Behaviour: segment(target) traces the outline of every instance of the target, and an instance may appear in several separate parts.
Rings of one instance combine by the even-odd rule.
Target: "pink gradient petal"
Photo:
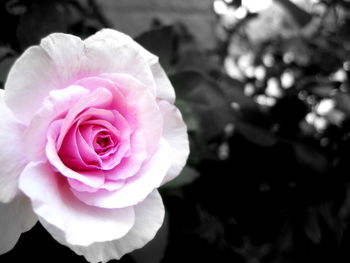
[[[57,120],[52,123],[49,128],[48,133],[48,140],[45,151],[46,151],[46,155],[50,163],[54,167],[65,177],[77,180],[87,185],[92,187],[97,188],[103,185],[104,181],[104,175],[102,171],[98,170],[94,170],[90,172],[88,171],[82,171],[76,172],[64,165],[62,161],[57,154],[56,143],[63,121],[64,120]]]
[[[20,189],[31,199],[35,213],[38,215],[40,221],[51,234],[55,237],[55,228],[64,232],[63,240],[70,245],[88,246],[96,242],[103,242],[118,239],[126,235],[133,226],[135,221],[135,216],[133,207],[128,207],[121,209],[106,209],[94,207],[86,205],[75,198],[70,191],[69,187],[63,179],[54,172],[49,164],[45,163],[29,163],[21,174],[19,185]],[[45,188],[45,191],[40,190]]]
[[[128,75],[124,74],[102,74],[101,76],[111,79],[122,91],[127,101],[135,101],[135,107],[137,111],[137,125],[138,129],[142,129],[144,131],[147,143],[148,154],[152,154],[157,146],[162,134],[163,120],[159,108],[155,99],[145,86],[136,79]]]
[[[61,146],[58,152],[58,155],[63,164],[70,168],[74,170],[81,171],[93,170],[98,169],[101,163],[99,159],[97,158],[97,154],[91,149],[89,145],[83,144],[84,140],[79,140],[77,129],[78,130],[76,123],[66,134]],[[80,145],[79,142],[83,142]]]
[[[172,160],[172,164],[162,184],[166,183],[176,177],[181,171],[185,165],[189,154],[189,144],[187,130],[186,125],[183,120],[180,112],[175,106],[171,104],[167,101],[160,101],[159,104],[160,109],[163,116],[164,122],[163,138],[169,143],[171,150],[171,155],[168,157]]]
[[[113,180],[106,180],[104,184],[101,188],[102,189],[108,190],[109,191],[113,191],[118,190],[124,186],[127,182],[127,180],[123,179],[115,181]]]
[[[126,185],[117,191],[112,191],[100,190],[92,194],[87,192],[79,192],[72,189],[73,194],[79,199],[89,205],[106,208],[121,208],[136,204],[142,201],[155,189],[159,187],[171,165],[170,157],[171,150],[168,144],[165,140],[161,140],[158,148],[150,160],[143,164],[141,168],[135,176],[127,179]]]
[[[81,112],[90,107],[98,107],[105,108],[109,106],[113,98],[113,94],[108,90],[104,88],[98,88],[86,96],[82,96],[80,100],[75,104],[73,106],[68,112],[64,119],[59,136],[57,142],[57,148],[59,149],[66,134],[77,118],[77,117]]]
[[[128,178],[135,175],[141,167],[142,163],[146,160],[147,156],[146,146],[144,134],[142,131],[137,131],[131,135],[131,155],[122,159],[120,163],[116,167],[111,170],[105,171],[105,175],[107,179],[117,180],[124,179]]]
[[[34,161],[46,160],[45,151],[46,137],[47,129],[51,122],[63,115],[83,96],[88,94],[89,90],[79,86],[70,86],[66,88],[61,90],[55,90],[50,92],[48,97],[46,97],[41,108],[34,116],[26,130],[24,141],[25,153],[29,160]]]

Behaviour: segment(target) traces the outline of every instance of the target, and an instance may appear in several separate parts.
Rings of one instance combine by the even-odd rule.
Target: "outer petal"
[[[125,73],[134,77],[151,89],[155,95],[155,84],[152,71],[143,53],[133,45],[126,43],[118,42],[113,39],[100,39],[92,37],[84,41],[75,36],[61,33],[54,33],[45,38],[41,41],[40,46],[35,46],[28,49],[23,54],[15,63],[11,69],[5,86],[6,92],[6,102],[17,118],[25,124],[29,124],[32,117],[41,105],[45,97],[53,90],[65,88],[77,80],[86,77],[99,75],[101,73]]]
[[[159,104],[160,109],[163,115],[164,123],[163,137],[169,144],[171,148],[171,155],[168,157],[172,160],[172,164],[162,184],[163,184],[171,180],[179,174],[185,165],[189,154],[189,144],[186,126],[182,118],[180,111],[173,105],[166,101],[160,101]]]
[[[44,98],[48,95],[49,91],[57,88],[57,75],[55,71],[56,70],[50,58],[44,50],[37,45],[26,50],[14,64],[9,72],[5,86],[6,93],[5,94],[5,99],[6,103],[13,112],[17,119],[28,125],[35,111],[40,107]]]
[[[73,246],[64,241],[64,232],[58,231],[59,235],[54,236],[56,240],[64,245],[69,246],[73,251],[79,255],[83,255],[88,261],[94,263],[101,262],[106,262],[113,259],[119,259],[124,255],[134,250],[142,247],[153,239],[163,222],[164,218],[164,207],[159,193],[155,189],[145,200],[134,207],[135,211],[135,223],[131,230],[126,235],[119,239],[107,242],[98,242],[94,243],[89,246]]]
[[[20,174],[27,162],[23,154],[23,150],[22,148],[23,144],[20,140],[23,138],[24,126],[16,121],[15,120],[12,114],[6,106],[3,101],[3,90],[0,90],[0,160],[0,202],[9,202],[15,197],[18,192],[18,178]]]
[[[121,238],[131,229],[134,224],[135,218],[133,206],[121,209],[104,209],[88,206],[78,200],[72,195],[66,182],[58,174],[53,172],[51,166],[46,163],[30,163],[23,171],[20,178],[20,189],[32,200],[33,208],[39,219],[45,225],[47,230],[55,237],[63,231],[65,242],[74,245],[88,246],[95,242],[100,242],[109,241]]]
[[[0,203],[0,254],[6,253],[14,247],[22,233],[27,231],[33,227],[37,221],[37,216],[33,213],[29,199],[22,194],[20,194],[14,199],[9,203]]]
[[[140,52],[140,53],[146,60],[151,70],[155,87],[155,93],[158,98],[167,100],[173,104],[175,100],[175,94],[174,89],[171,84],[163,69],[159,63],[158,57],[151,53],[140,45],[130,37],[122,33],[112,29],[103,29],[87,39],[86,42],[91,41],[111,39],[120,44],[123,45],[131,46]]]
[[[170,156],[170,148],[168,144],[165,140],[161,140],[158,148],[150,160],[143,164],[143,165],[136,175],[128,179],[123,187],[117,191],[100,190],[94,193],[84,192],[79,192],[72,189],[72,191],[77,198],[89,205],[107,208],[119,208],[137,204],[142,201],[155,189],[160,186],[171,164],[169,156]]]

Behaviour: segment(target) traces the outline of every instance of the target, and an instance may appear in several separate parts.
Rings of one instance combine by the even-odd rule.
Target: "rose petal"
[[[63,122],[63,120],[55,120],[50,126],[48,132],[47,140],[48,140],[45,151],[48,159],[52,166],[54,167],[65,177],[77,180],[91,187],[97,188],[102,186],[104,182],[104,176],[103,172],[99,170],[87,171],[82,171],[76,172],[69,168],[64,164],[60,158],[57,153],[56,144],[57,138]]]
[[[125,179],[135,175],[139,170],[143,162],[147,157],[146,144],[144,135],[142,131],[137,131],[131,135],[131,155],[122,159],[120,163],[116,167],[111,170],[104,171],[106,178],[109,179],[116,180]]]
[[[25,127],[21,124],[15,120],[12,114],[3,101],[3,90],[0,90],[0,162],[0,202],[9,202],[15,197],[18,192],[18,179],[20,174],[27,162],[26,158],[23,155],[23,146],[21,140],[23,137]]]
[[[120,44],[125,45],[131,46],[139,51],[146,60],[148,64],[151,69],[154,81],[156,91],[155,92],[157,98],[162,99],[168,100],[169,102],[174,103],[175,99],[175,93],[173,88],[168,78],[159,63],[158,57],[151,53],[140,45],[130,37],[120,32],[110,29],[103,29],[92,36],[85,41],[91,41],[111,39],[115,40],[115,42]],[[153,85],[149,87],[153,87]]]
[[[150,93],[147,88],[147,87],[131,76],[124,74],[101,74],[102,77],[108,78],[112,80],[122,91],[125,97],[126,101],[135,101],[135,107],[137,111],[137,123],[138,129],[143,130],[147,144],[148,153],[151,155],[157,146],[161,136],[162,135],[163,119],[160,112],[159,113],[159,108],[154,97]]]
[[[73,125],[76,120],[78,115],[86,109],[90,107],[99,107],[103,108],[106,107],[107,109],[113,99],[113,95],[108,89],[104,88],[98,88],[87,95],[80,98],[80,100],[76,103],[73,106],[68,112],[64,119],[64,121],[62,124],[61,130],[57,139],[57,149],[61,148],[62,141],[64,140],[65,136],[68,131]]]
[[[176,177],[181,171],[185,165],[189,154],[189,144],[186,126],[182,118],[180,111],[173,105],[166,101],[160,101],[158,105],[159,105],[161,112],[163,116],[164,124],[163,137],[169,144],[171,149],[171,153],[169,158],[172,160],[172,164],[162,184],[166,183]]]
[[[158,187],[159,187],[171,165],[171,161],[169,157],[171,153],[170,147],[166,141],[162,139],[156,151],[150,160],[143,164],[143,165],[136,175],[127,179],[125,185],[117,191],[100,190],[94,193],[83,192],[79,192],[72,189],[73,194],[79,199],[89,205],[106,208],[121,208],[136,204],[144,200],[148,194]]]
[[[152,56],[150,52],[145,53],[145,49],[140,49],[140,46],[128,36],[115,30],[108,29],[106,30],[102,30],[84,40],[84,42],[89,52],[88,55],[90,61],[95,61],[99,68],[101,64],[105,67],[99,73],[125,73],[132,76],[145,84],[152,93],[155,94],[155,83],[153,78],[153,74],[149,66],[149,62],[150,58],[148,54]],[[96,69],[92,71],[97,71]],[[113,35],[113,37],[109,36]]]
[[[12,201],[8,203],[0,203],[0,254],[6,253],[11,250],[15,245],[20,237],[21,233],[25,232],[29,230],[34,226],[37,221],[37,216],[33,213],[30,202],[28,198],[22,194],[18,194]]]
[[[80,86],[70,86],[64,89],[58,90],[50,91],[49,96],[45,99],[41,108],[35,115],[31,121],[29,126],[26,130],[24,141],[25,152],[27,157],[32,161],[46,160],[45,153],[46,135],[48,127],[50,123],[61,115],[66,113],[81,97],[88,94],[90,91]]]
[[[142,202],[138,204],[134,207],[135,211],[135,224],[127,234],[120,239],[107,242],[96,242],[89,246],[73,246],[64,241],[64,233],[59,230],[55,230],[54,238],[62,244],[70,247],[73,251],[79,255],[83,255],[90,263],[105,262],[115,259],[119,259],[124,255],[134,250],[142,247],[153,239],[163,222],[165,212],[161,197],[156,189]]]
[[[166,100],[171,103],[175,103],[175,91],[171,83],[163,69],[159,63],[158,59],[156,62],[151,65],[151,68],[156,85],[156,96],[157,98],[162,100]]]
[[[20,58],[16,60],[9,73],[5,85],[5,99],[6,103],[18,120],[27,125],[29,124],[34,114],[40,107],[44,98],[49,94],[49,91],[57,88],[57,75],[56,70],[48,54],[41,48],[36,46],[35,46],[24,51]]]
[[[35,46],[27,49],[15,63],[11,69],[6,82],[5,87],[6,92],[5,99],[6,103],[20,121],[28,125],[36,111],[40,108],[44,99],[48,95],[51,90],[61,89],[67,87],[75,81],[86,77],[99,75],[101,73],[109,73],[120,72],[130,74],[148,87],[154,87],[153,75],[146,59],[141,52],[132,45],[127,45],[123,43],[119,43],[112,39],[95,39],[91,37],[84,41],[77,37],[68,34],[58,33],[54,33],[41,40],[40,46]]]
[[[38,215],[40,221],[51,234],[55,237],[60,234],[55,230],[58,229],[64,232],[64,240],[69,244],[74,245],[87,246],[97,242],[109,241],[121,238],[134,226],[135,216],[133,207],[128,207],[121,209],[104,209],[85,205],[74,197],[70,191],[66,183],[62,178],[53,172],[51,166],[47,163],[29,163],[21,174],[19,185],[20,189],[32,200],[34,212]]]

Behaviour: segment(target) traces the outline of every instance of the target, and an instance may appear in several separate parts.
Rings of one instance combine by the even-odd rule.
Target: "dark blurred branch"
[[[107,19],[103,13],[103,12],[100,7],[96,2],[95,0],[88,0],[88,3],[92,11],[92,13],[101,23],[104,27],[108,28],[112,28],[112,26],[111,22]]]
[[[302,9],[298,6],[289,0],[273,0],[276,2],[282,5],[291,15],[295,21],[299,26],[303,27],[308,24],[311,20],[312,18],[311,14],[310,14]]]

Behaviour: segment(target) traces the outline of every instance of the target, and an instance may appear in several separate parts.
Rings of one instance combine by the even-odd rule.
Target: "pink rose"
[[[89,262],[97,262],[118,259],[126,253],[143,246],[153,238],[163,222],[164,208],[157,188],[178,175],[185,164],[189,151],[186,128],[179,111],[174,105],[175,93],[157,58],[127,36],[114,30],[105,29],[83,41],[78,37],[60,33],[52,34],[42,40],[39,46],[30,47],[16,62],[11,69],[0,100],[0,223],[0,233],[4,233],[0,243],[0,254],[10,250],[15,244],[21,233],[31,228],[37,219],[57,241],[69,247],[79,255],[84,255]]]

